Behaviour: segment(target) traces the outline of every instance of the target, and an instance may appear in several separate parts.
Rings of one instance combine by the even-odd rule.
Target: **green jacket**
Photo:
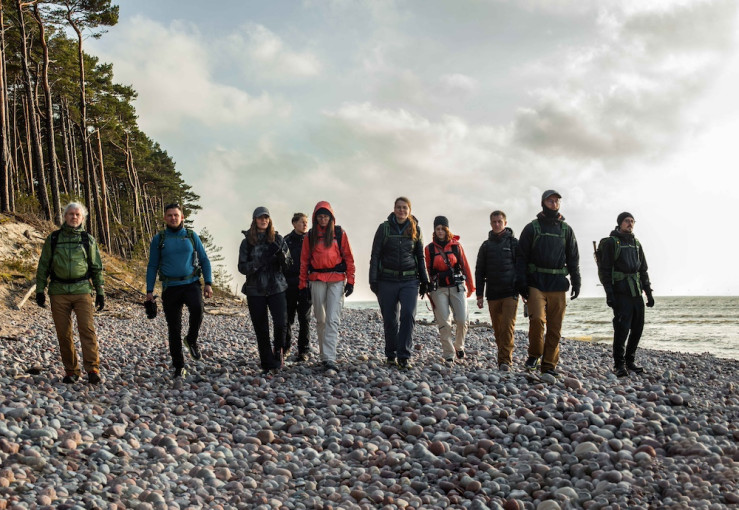
[[[94,285],[95,292],[99,295],[104,295],[103,267],[98,246],[93,237],[89,235],[89,255],[86,250],[80,233],[84,230],[82,226],[75,228],[69,226],[65,223],[61,228],[56,246],[52,257],[51,236],[47,237],[42,250],[37,270],[36,281],[36,293],[43,292],[50,278],[48,295],[91,294]],[[52,273],[60,280],[74,280],[84,278],[89,269],[89,278],[71,283],[64,283],[53,278]]]

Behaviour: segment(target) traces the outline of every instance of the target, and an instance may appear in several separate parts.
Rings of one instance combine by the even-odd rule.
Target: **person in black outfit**
[[[283,270],[291,264],[290,253],[285,241],[274,229],[268,209],[264,207],[257,207],[253,214],[253,219],[250,229],[242,232],[245,237],[240,246],[238,262],[238,270],[247,277],[241,291],[247,296],[247,302],[257,341],[261,367],[265,373],[283,367],[287,318],[286,290],[287,284]],[[272,319],[274,334],[274,345],[270,345],[269,322],[268,311]]]
[[[284,239],[290,251],[292,263],[284,272],[288,287],[286,292],[287,304],[287,324],[285,345],[286,353],[292,348],[292,334],[291,329],[297,315],[299,327],[296,362],[306,362],[310,354],[309,342],[310,338],[309,331],[311,305],[311,297],[309,292],[300,292],[299,287],[300,264],[302,245],[308,231],[308,216],[303,213],[295,213],[292,219],[293,231],[286,235]]]
[[[635,222],[633,215],[625,211],[617,217],[617,227],[603,243],[599,268],[599,278],[605,290],[607,305],[613,309],[614,316],[613,321],[614,330],[613,353],[616,376],[625,378],[630,370],[636,373],[642,373],[645,369],[635,364],[635,355],[643,330],[645,318],[645,311],[642,293],[647,295],[647,307],[653,307],[655,303],[649,278],[647,262],[641,245],[633,233]]]

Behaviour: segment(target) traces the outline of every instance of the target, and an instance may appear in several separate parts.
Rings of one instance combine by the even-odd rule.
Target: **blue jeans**
[[[377,297],[384,323],[385,345],[385,354],[387,358],[407,359],[411,358],[412,338],[415,321],[419,288],[419,279],[401,281],[389,280],[378,280],[378,288]]]

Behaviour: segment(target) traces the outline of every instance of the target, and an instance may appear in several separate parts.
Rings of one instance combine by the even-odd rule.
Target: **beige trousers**
[[[76,314],[79,337],[82,349],[83,365],[87,373],[99,370],[98,346],[94,323],[93,303],[91,294],[66,294],[64,295],[50,295],[52,317],[54,322],[58,338],[62,360],[67,375],[75,374],[79,376],[81,373],[75,348],[73,333],[72,312]]]
[[[559,358],[559,346],[562,324],[566,309],[566,291],[544,292],[529,286],[528,308],[529,312],[529,347],[528,352],[529,356],[542,357],[541,372],[556,368]]]
[[[465,339],[468,328],[467,312],[466,289],[460,290],[456,287],[440,287],[436,290],[431,292],[430,296],[434,306],[434,314],[439,329],[442,348],[442,354],[445,359],[454,357],[456,351],[464,351]],[[452,343],[452,313],[456,327],[456,331],[454,343]]]
[[[514,341],[514,333],[518,303],[518,296],[488,301],[488,306],[498,351],[497,361],[499,365],[503,363],[511,365],[513,361]]]

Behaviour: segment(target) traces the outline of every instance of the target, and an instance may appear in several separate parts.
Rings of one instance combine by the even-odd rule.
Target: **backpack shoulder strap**
[[[337,242],[338,247],[340,252],[341,252],[342,245],[343,231],[341,226],[336,225],[334,228],[334,236]]]
[[[620,255],[621,249],[621,243],[619,239],[615,236],[610,236],[613,241],[614,245],[614,262],[617,260]]]
[[[52,232],[50,236],[50,238],[51,258],[53,259],[57,243],[58,243],[58,239],[61,232],[61,229]]]

